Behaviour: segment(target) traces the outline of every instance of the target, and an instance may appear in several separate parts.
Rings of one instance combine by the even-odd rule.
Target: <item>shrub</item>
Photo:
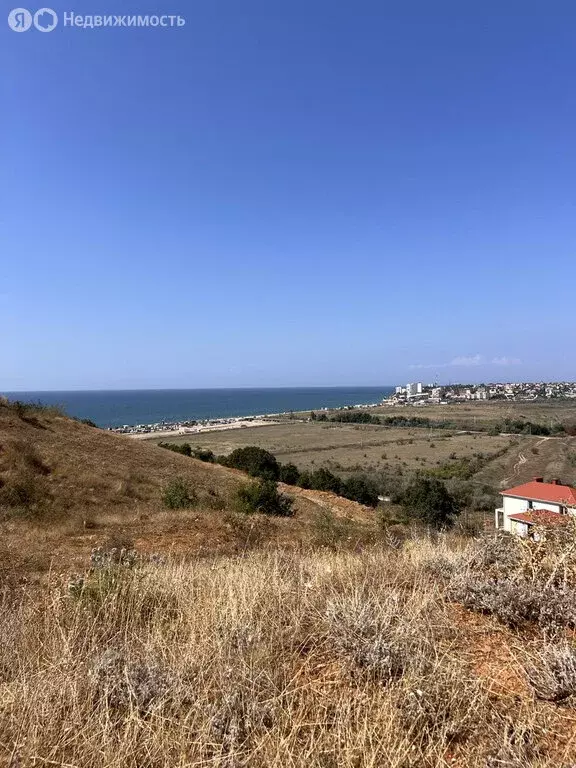
[[[192,451],[191,447],[189,443],[178,444],[162,442],[158,442],[158,446],[183,455],[190,456],[192,455]]]
[[[439,530],[444,528],[448,528],[452,526],[460,512],[459,504],[441,481],[433,478],[417,477],[406,490],[402,503],[408,515],[412,514],[423,522]]]
[[[271,480],[278,480],[280,473],[280,467],[274,455],[264,449],[254,446],[243,447],[236,449],[229,454],[224,462],[227,466],[242,470],[253,476]]]
[[[362,477],[356,476],[348,479],[343,483],[339,495],[367,506],[376,507],[378,503],[378,493],[375,487],[366,479]]]
[[[162,492],[162,499],[164,506],[170,509],[181,509],[193,507],[197,502],[197,497],[195,491],[189,487],[188,483],[184,479],[177,477],[170,481],[164,488]]]
[[[304,471],[300,473],[298,484],[300,488],[307,489],[311,489],[311,473],[307,471]]]
[[[226,508],[226,500],[217,491],[213,489],[209,489],[207,495],[205,502],[208,507],[215,510],[221,511]]]
[[[563,701],[576,694],[576,650],[565,642],[557,645],[548,644],[536,658],[531,659],[525,666],[525,674],[537,697],[545,700],[557,702]]]
[[[474,573],[470,573],[462,577],[456,577],[449,589],[449,596],[472,610],[493,615],[511,628],[520,628],[531,622],[536,623],[549,632],[555,632],[563,628],[576,626],[576,592],[568,588],[563,590],[550,586],[544,588],[537,582],[523,580],[499,579],[491,579]]]
[[[348,532],[347,527],[341,524],[330,510],[326,509],[322,509],[314,518],[312,522],[313,534],[313,545],[335,549],[346,536]]]
[[[315,490],[328,491],[338,494],[341,490],[342,484],[339,478],[331,472],[323,467],[314,471],[310,476],[310,488]]]
[[[394,628],[394,613],[397,607],[393,595],[388,603],[377,607],[348,596],[343,596],[327,603],[326,616],[331,644],[350,661],[352,672],[383,682],[388,682],[401,676],[407,663],[408,655],[400,643]]]
[[[469,674],[460,664],[452,662],[445,658],[428,674],[415,680],[408,694],[400,701],[400,707],[405,719],[410,725],[413,733],[428,741],[434,741],[442,737],[449,742],[456,738],[460,739],[474,730],[482,714],[483,700],[480,681]]]
[[[237,503],[239,510],[245,513],[260,513],[264,514],[288,517],[294,515],[293,506],[293,500],[286,496],[279,493],[275,481],[265,479],[261,479],[240,489],[237,494]]]
[[[86,425],[94,428],[98,428],[98,425],[92,420],[88,418],[82,418],[77,420],[79,421],[79,422]]]
[[[280,472],[279,479],[286,484],[293,485],[299,485],[300,473],[297,467],[293,463],[289,463],[280,466]]]
[[[114,649],[108,649],[97,659],[91,671],[91,677],[99,695],[108,707],[113,710],[125,710],[134,709],[142,716],[149,714],[150,710],[164,699],[170,690],[170,678],[166,671],[156,664],[143,661],[131,661],[125,658],[122,653]]]
[[[201,461],[208,463],[215,463],[216,459],[214,454],[212,450],[199,447],[193,448],[192,455],[193,457]]]

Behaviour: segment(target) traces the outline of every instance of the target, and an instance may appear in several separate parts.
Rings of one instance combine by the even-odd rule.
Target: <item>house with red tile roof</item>
[[[544,482],[543,477],[535,477],[532,481],[500,492],[503,498],[503,506],[495,510],[495,524],[497,529],[502,529],[523,536],[527,536],[535,525],[541,524],[548,525],[565,522],[567,514],[576,516],[576,488],[562,484],[560,480],[556,479],[551,482]]]

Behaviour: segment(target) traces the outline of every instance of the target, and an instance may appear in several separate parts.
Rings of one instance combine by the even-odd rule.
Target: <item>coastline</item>
[[[144,440],[149,439],[175,437],[199,434],[207,432],[277,425],[283,423],[279,418],[287,416],[293,412],[288,411],[249,416],[243,416],[206,420],[199,423],[184,422],[172,424],[153,424],[125,426],[118,428],[107,428],[112,432],[125,435],[130,438]],[[372,408],[377,407],[383,403],[364,403],[331,408],[327,406],[310,410],[318,412],[349,410],[357,408]]]
[[[146,440],[160,438],[178,437],[216,431],[225,431],[233,429],[238,429],[276,425],[282,422],[268,418],[262,418],[241,417],[230,420],[228,423],[212,423],[199,425],[191,427],[182,426],[178,428],[167,430],[156,430],[148,432],[119,432],[133,439]],[[270,416],[277,415],[272,413]]]

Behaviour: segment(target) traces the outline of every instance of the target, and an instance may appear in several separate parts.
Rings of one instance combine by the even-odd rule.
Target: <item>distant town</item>
[[[540,399],[553,399],[576,398],[576,382],[495,383],[485,384],[452,384],[445,386],[434,384],[425,385],[419,382],[396,386],[394,394],[382,402],[388,405],[447,405],[451,403],[482,400],[533,401]]]

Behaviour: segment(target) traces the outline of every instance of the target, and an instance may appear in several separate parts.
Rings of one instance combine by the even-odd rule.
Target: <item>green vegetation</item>
[[[162,499],[164,506],[170,509],[183,509],[190,508],[196,505],[198,500],[195,491],[189,487],[188,483],[184,479],[177,477],[170,481],[164,488],[162,492]]]
[[[403,495],[402,504],[407,515],[415,517],[424,523],[438,530],[452,527],[461,510],[458,503],[441,481],[433,478],[417,477],[407,488]]]
[[[278,492],[277,485],[273,480],[261,478],[240,489],[237,493],[237,504],[239,511],[246,513],[258,513],[276,516],[288,517],[293,515],[293,500],[283,494]]]
[[[280,467],[275,457],[267,451],[261,448],[254,446],[249,446],[242,448],[238,448],[228,455],[222,463],[229,467],[235,468],[247,472],[250,476],[271,480],[278,480],[280,473]]]
[[[563,425],[559,423],[554,423],[549,427],[545,425],[522,419],[516,419],[506,418],[489,429],[489,434],[493,435],[497,435],[501,433],[510,434],[516,434],[540,436],[560,435],[565,433],[565,429]]]
[[[189,443],[175,444],[176,443],[159,442],[158,445],[163,448],[187,456],[195,458],[208,463],[213,463],[216,461],[213,451],[200,447],[192,448]]]
[[[215,456],[212,451],[205,449],[192,449],[188,443],[179,444],[159,443],[160,447],[205,461],[216,462],[228,467],[239,469],[254,477],[275,482],[279,480],[287,484],[313,490],[328,491],[365,505],[375,507],[378,502],[378,493],[376,487],[365,478],[356,476],[343,480],[325,468],[320,468],[312,472],[306,471],[300,472],[294,463],[280,464],[274,455],[264,449],[254,446],[238,448],[227,456]]]
[[[491,462],[507,453],[509,447],[505,447],[490,454],[484,454],[479,452],[470,457],[462,457],[457,460],[455,452],[449,456],[452,461],[446,462],[437,467],[425,470],[427,475],[441,479],[447,480],[452,479],[469,480],[485,466]]]
[[[162,442],[158,443],[159,447],[187,456],[192,456],[192,449],[189,443],[175,444],[173,443]]]
[[[325,414],[321,414],[324,418],[311,413],[312,420],[328,420],[332,422],[347,423],[369,424],[400,428],[418,428],[457,429],[459,425],[449,420],[436,420],[426,417],[397,415],[399,416],[377,416],[364,411],[350,409],[339,412],[329,418]],[[543,436],[566,434],[565,426],[557,422],[549,427],[545,425],[523,419],[516,419],[507,418],[490,427],[485,424],[475,425],[475,431],[486,431],[493,436],[501,433]]]
[[[280,481],[290,485],[298,485],[300,473],[296,465],[292,463],[288,463],[280,466]]]

